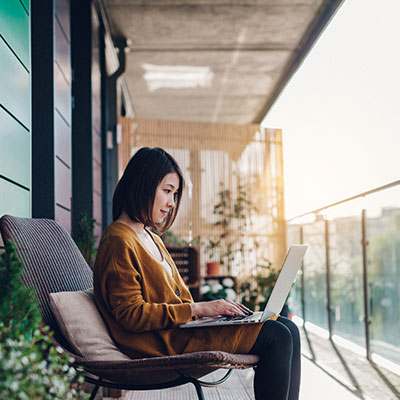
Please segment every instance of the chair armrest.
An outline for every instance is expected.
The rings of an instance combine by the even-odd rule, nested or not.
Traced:
[[[102,361],[86,359],[79,357],[75,359],[75,364],[91,371],[98,370],[114,372],[119,371],[136,370],[141,372],[160,371],[169,369],[192,368],[214,368],[241,369],[250,368],[258,364],[259,357],[252,354],[233,354],[220,351],[201,351],[203,352],[188,353],[180,355],[144,358],[128,360]]]

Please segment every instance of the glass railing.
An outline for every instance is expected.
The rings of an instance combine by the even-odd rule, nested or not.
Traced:
[[[325,329],[331,338],[336,335],[362,347],[369,359],[373,359],[375,354],[400,366],[400,180],[296,217],[287,222],[287,243],[306,243],[309,247],[305,257],[300,276],[292,294],[292,305],[293,313],[301,317],[304,321]]]

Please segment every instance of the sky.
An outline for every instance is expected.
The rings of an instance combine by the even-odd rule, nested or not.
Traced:
[[[400,13],[400,0],[346,0],[343,4],[263,121],[265,127],[283,129],[283,141],[286,217],[289,218],[388,183],[400,179],[400,53],[399,49],[400,27],[398,20]],[[388,193],[389,202],[394,202],[394,196]],[[400,205],[400,197],[395,198]]]

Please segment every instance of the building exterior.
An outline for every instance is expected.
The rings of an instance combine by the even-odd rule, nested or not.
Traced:
[[[110,209],[111,195],[118,177],[118,163],[116,139],[117,118],[125,107],[126,96],[120,86],[120,77],[124,68],[124,51],[122,46],[118,56],[112,43],[104,11],[98,1],[53,0],[38,1],[20,0],[10,0],[0,3],[0,123],[2,127],[0,134],[0,215],[9,214],[25,217],[52,218],[61,223],[69,232],[74,233],[78,218],[83,213],[96,220],[95,233],[99,237],[103,226],[110,222]]]
[[[254,179],[264,203],[260,208],[266,214],[257,222],[264,227],[257,229],[268,249],[266,257],[272,258],[278,266],[285,252],[282,157],[281,134],[277,131],[269,136],[256,124],[243,125],[187,122],[161,120],[152,125],[135,117],[124,79],[126,39],[111,34],[103,2],[96,0],[56,0],[30,1],[11,0],[0,4],[0,54],[2,61],[0,68],[0,120],[4,129],[0,130],[0,215],[11,214],[16,216],[54,219],[61,224],[76,238],[78,221],[83,213],[95,221],[95,234],[99,239],[103,228],[111,222],[112,194],[118,178],[136,145],[166,147],[185,166],[186,156],[181,160],[176,153],[177,149],[190,153],[190,168],[184,168],[190,182],[194,183],[195,202],[188,198],[186,204],[192,218],[181,217],[176,226],[181,236],[211,236],[209,230],[199,229],[197,221],[201,213],[210,215],[224,174],[231,177],[225,182],[230,186],[234,185],[233,174],[244,168],[249,180]],[[199,158],[212,156],[220,167],[222,176],[217,176],[215,167],[206,174]],[[167,138],[165,131],[180,132],[179,142]],[[206,200],[201,187],[210,186],[211,181],[215,186]],[[131,120],[136,129],[131,133],[124,129],[126,120]],[[123,140],[133,142],[123,147]]]

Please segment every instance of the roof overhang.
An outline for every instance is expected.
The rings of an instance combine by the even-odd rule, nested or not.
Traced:
[[[304,59],[338,8],[344,0],[250,0],[244,1],[204,0],[104,0],[113,38],[125,37],[129,45],[127,54],[125,78],[137,117],[178,120],[244,124],[259,123],[263,118]]]

